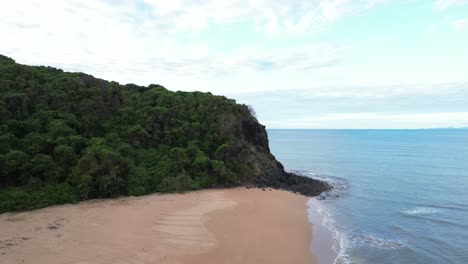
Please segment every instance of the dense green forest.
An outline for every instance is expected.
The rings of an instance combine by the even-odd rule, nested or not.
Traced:
[[[83,73],[71,73],[50,67],[22,65],[7,57],[0,55],[0,212],[37,208],[55,204],[71,203],[85,199],[114,197],[122,195],[142,195],[154,192],[170,192],[233,185],[282,168],[270,153],[265,129],[250,112],[248,107],[221,96],[198,92],[172,92],[159,85],[140,86],[132,84],[122,85],[116,82],[108,82]]]

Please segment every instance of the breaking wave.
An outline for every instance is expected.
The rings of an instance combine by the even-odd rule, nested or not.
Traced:
[[[407,215],[427,215],[432,214],[438,212],[436,209],[425,207],[416,207],[411,209],[401,210],[400,212]]]

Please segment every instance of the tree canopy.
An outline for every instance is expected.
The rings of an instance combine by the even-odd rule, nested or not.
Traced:
[[[159,85],[140,86],[133,84],[122,85],[118,83],[105,81],[83,73],[71,73],[50,67],[22,65],[7,57],[0,55],[0,212],[37,208],[54,204],[70,203],[85,199],[114,197],[122,195],[142,195],[154,192],[170,192],[237,184],[242,181],[265,174],[271,167],[277,166],[273,156],[269,153],[267,136],[264,127],[259,124],[249,108],[225,97],[199,92],[172,92]]]

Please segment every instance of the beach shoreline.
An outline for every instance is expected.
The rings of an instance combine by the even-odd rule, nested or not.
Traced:
[[[312,253],[316,256],[317,262],[322,264],[335,263],[335,261],[338,257],[341,249],[336,237],[335,230],[327,221],[330,221],[329,216],[324,213],[325,207],[322,203],[323,201],[318,200],[315,198],[310,198],[307,203],[308,209],[308,215],[309,221],[312,225],[312,231],[314,238],[311,243],[311,247]]]
[[[0,214],[0,263],[74,263],[78,264],[93,263],[176,263],[319,263],[311,251],[311,241],[316,238],[308,218],[307,207],[308,197],[281,190],[238,187],[240,188],[205,190],[181,194],[157,194],[139,197],[128,197],[109,200],[92,200],[73,205],[54,206],[27,212]]]

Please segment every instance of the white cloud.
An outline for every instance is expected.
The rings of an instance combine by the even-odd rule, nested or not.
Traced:
[[[468,126],[468,112],[439,112],[435,113],[419,113],[403,114],[399,113],[395,114],[381,113],[355,113],[333,114],[318,115],[289,120],[262,121],[268,128],[304,128],[327,129],[335,129],[339,128],[358,129],[374,128],[379,129],[396,129],[407,128],[411,129],[430,128],[442,128]]]
[[[150,8],[155,16],[160,17],[173,23],[178,30],[202,30],[207,26],[209,21],[220,22],[230,22],[242,20],[246,20],[256,22],[257,26],[272,33],[302,32],[315,28],[328,21],[337,19],[348,14],[373,7],[378,4],[385,2],[387,0],[318,0],[314,1],[306,0],[280,1],[254,0],[225,0],[221,1],[213,0],[206,1],[184,0],[171,1],[145,0],[145,2]]]
[[[353,11],[353,6],[349,3],[353,2],[349,0],[324,0],[320,1],[320,6],[322,10],[323,14],[324,17],[330,20],[334,20],[340,17]]]
[[[466,112],[468,101],[468,83],[445,83],[436,85],[415,85],[407,86],[403,85],[383,86],[324,86],[298,90],[294,89],[238,94],[232,96],[240,102],[254,106],[259,118],[270,128],[288,127],[293,128],[378,128],[429,127],[468,126],[468,118],[462,117],[456,119],[450,114]],[[438,115],[431,116],[435,113],[449,113],[448,119],[444,120]],[[424,114],[432,115],[425,119]],[[272,111],[272,105],[278,110]],[[410,119],[415,122],[406,121]],[[416,119],[421,116],[421,120]]]
[[[171,89],[210,91],[235,97],[250,96],[255,97],[251,104],[260,106],[259,115],[270,113],[300,117],[301,112],[308,111],[307,115],[296,120],[285,119],[266,123],[274,127],[281,122],[300,128],[301,122],[311,126],[320,121],[319,127],[336,126],[341,122],[352,127],[364,120],[369,124],[381,118],[385,122],[392,120],[410,120],[422,127],[414,114],[404,117],[399,114],[362,114],[376,110],[363,107],[382,108],[384,100],[400,107],[404,97],[420,98],[425,96],[431,101],[448,95],[447,104],[455,102],[457,98],[466,98],[466,84],[460,86],[426,85],[443,82],[467,82],[464,71],[465,60],[462,53],[456,60],[447,56],[447,64],[441,64],[430,56],[424,56],[424,62],[418,63],[416,59],[395,54],[395,62],[383,53],[393,54],[391,47],[402,39],[381,31],[381,37],[364,40],[360,35],[355,43],[330,42],[317,40],[313,34],[348,16],[359,14],[391,0],[305,0],[278,1],[260,0],[167,0],[94,0],[17,0],[0,2],[0,53],[9,56],[24,64],[49,65],[73,71],[83,71],[104,79],[141,84],[159,83]],[[251,40],[247,37],[237,46],[236,38],[243,38],[243,31],[231,34],[228,30],[233,25],[247,25],[255,35]],[[302,107],[296,112],[271,110],[271,104],[264,103],[263,98],[280,105],[289,102],[284,108]],[[338,108],[344,113],[361,111],[353,116],[321,112],[312,119],[308,118],[311,112]],[[440,1],[436,2],[440,9],[463,4],[468,1]],[[216,41],[223,37],[233,38],[232,46],[225,50],[225,41],[218,47]],[[365,54],[355,54],[357,45],[369,46]],[[466,28],[466,19],[454,21],[455,28]],[[448,110],[459,113],[465,109],[452,107]],[[443,114],[425,116],[439,120]],[[440,107],[437,111],[441,113],[447,108]],[[458,116],[446,114],[450,119]],[[373,53],[373,47],[381,47]],[[268,97],[267,92],[277,95]],[[405,103],[413,106],[414,101]],[[396,110],[387,106],[389,111]]]
[[[391,34],[385,34],[380,36],[376,38],[375,37],[375,42],[383,44],[384,43],[389,43],[394,41],[395,39],[395,35]]]
[[[49,65],[75,71],[83,71],[102,77],[124,82],[134,82],[142,84],[158,81],[164,82],[187,76],[196,76],[200,78],[210,78],[214,76],[239,72],[250,72],[271,70],[294,71],[303,71],[335,65],[341,61],[340,48],[330,43],[305,44],[292,49],[264,50],[262,46],[240,47],[233,52],[225,53],[213,50],[209,42],[190,37],[207,28],[209,23],[227,24],[240,21],[250,21],[256,26],[259,33],[292,34],[322,26],[329,20],[337,19],[352,12],[365,9],[377,0],[287,1],[241,0],[211,1],[180,0],[172,1],[146,0],[139,2],[128,0],[110,1],[106,0],[88,1],[70,0],[66,1],[54,0],[45,1],[35,0],[18,0],[0,2],[0,31],[4,37],[0,43],[0,53],[10,56],[21,63]]]
[[[454,28],[458,30],[463,30],[468,28],[468,19],[466,18],[462,18],[464,19],[459,19],[454,21],[453,24]]]
[[[468,0],[437,0],[435,5],[437,6],[435,7],[441,10],[446,9],[450,7],[463,5],[468,3]]]

